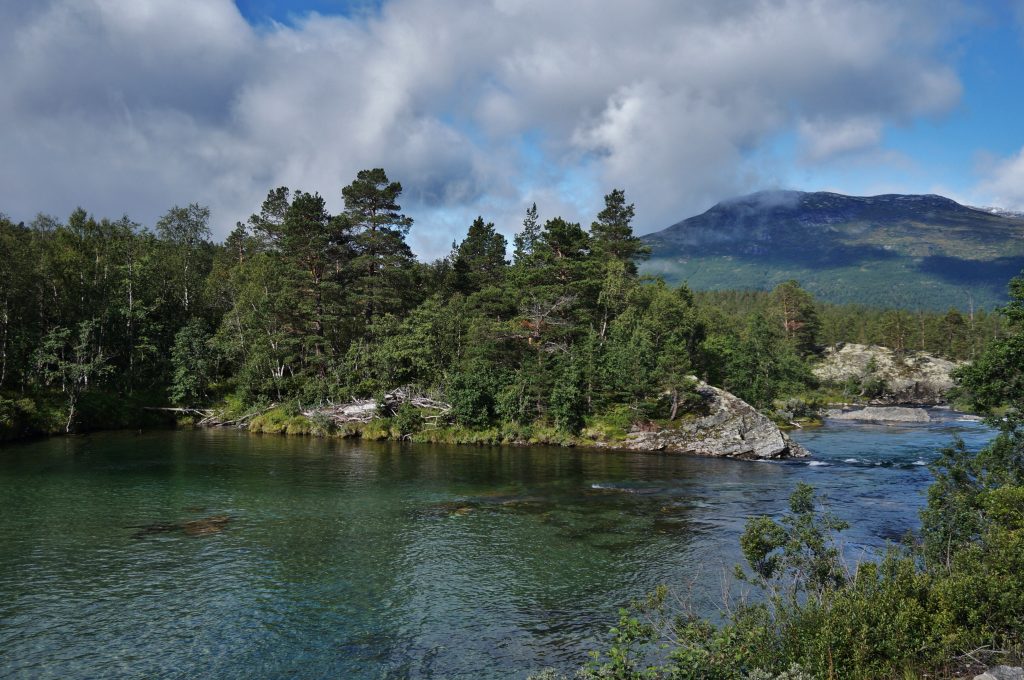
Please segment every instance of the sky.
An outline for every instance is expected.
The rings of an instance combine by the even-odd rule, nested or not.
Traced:
[[[149,226],[171,207],[196,202],[211,207],[211,227],[219,239],[255,211],[271,188],[283,186],[322,194],[333,212],[343,209],[340,190],[363,168],[382,167],[403,186],[402,209],[415,220],[409,242],[423,259],[443,256],[479,214],[511,237],[534,201],[543,219],[559,215],[588,225],[612,188],[622,188],[636,205],[636,231],[654,232],[735,195],[766,189],[826,190],[852,194],[940,193],[969,204],[1024,210],[1024,0],[961,2],[930,0],[558,0],[0,0],[0,213],[26,223],[40,212],[65,219],[77,205],[98,217],[128,217]]]

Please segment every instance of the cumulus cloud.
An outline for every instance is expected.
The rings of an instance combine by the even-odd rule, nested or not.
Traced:
[[[1024,146],[1016,155],[1000,159],[989,159],[983,163],[982,171],[983,179],[976,189],[975,194],[982,197],[985,204],[1007,209],[1019,211],[1024,211]]]
[[[219,235],[255,210],[268,189],[281,184],[320,192],[339,210],[341,189],[360,168],[382,166],[405,186],[404,208],[417,219],[413,244],[426,256],[440,255],[478,212],[511,234],[529,203],[536,200],[543,214],[589,220],[608,189],[622,186],[636,203],[640,230],[658,229],[726,196],[763,184],[765,168],[750,162],[753,152],[780,132],[797,131],[810,162],[878,144],[885,124],[943,112],[959,101],[960,83],[951,67],[933,56],[955,18],[922,1],[894,4],[876,0],[757,0],[603,3],[537,0],[389,0],[375,11],[348,18],[307,14],[289,24],[249,25],[230,0],[43,0],[0,7],[0,67],[6,78],[0,105],[0,210],[23,220],[40,210],[63,215],[79,204],[101,215],[129,214],[148,223],[172,204],[199,201],[212,206]]]
[[[819,162],[840,155],[869,148],[875,148],[882,140],[883,122],[878,117],[856,117],[838,121],[824,120],[800,120],[797,129],[803,148],[803,157],[812,162]]]

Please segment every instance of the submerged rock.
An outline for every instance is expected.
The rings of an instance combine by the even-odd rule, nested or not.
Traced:
[[[769,419],[743,400],[728,392],[701,382],[696,389],[705,401],[704,414],[679,421],[677,426],[661,428],[655,431],[632,431],[620,446],[629,450],[683,453],[705,456],[747,459],[771,459],[808,456],[808,452],[790,439]]]
[[[132,527],[139,530],[131,537],[139,539],[158,534],[180,532],[190,536],[203,536],[218,533],[224,529],[231,519],[229,515],[215,515],[210,517],[180,522],[160,522]]]
[[[879,404],[942,404],[946,402],[946,394],[955,385],[951,376],[952,371],[964,363],[951,361],[920,352],[908,352],[901,355],[886,347],[848,343],[836,345],[827,349],[821,362],[813,368],[814,375],[823,382],[837,385],[855,382],[860,384],[864,396]]]
[[[199,536],[217,533],[223,530],[230,521],[230,517],[226,515],[218,515],[206,518],[184,522],[181,528],[186,535],[193,536]]]
[[[923,423],[931,421],[931,417],[925,409],[919,408],[897,407],[866,407],[862,409],[851,411],[842,411],[834,410],[827,413],[828,417],[835,420],[843,420],[886,423]]]

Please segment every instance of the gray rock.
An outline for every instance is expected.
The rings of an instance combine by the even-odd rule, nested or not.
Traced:
[[[941,404],[946,402],[946,394],[954,385],[950,372],[964,363],[950,361],[920,352],[908,352],[901,356],[886,347],[848,343],[834,346],[827,349],[821,362],[813,368],[814,375],[824,383],[841,384],[853,379],[865,383],[871,381],[882,381],[884,386],[883,394],[872,401],[887,404]]]
[[[886,423],[921,423],[928,422],[932,419],[926,410],[919,408],[893,407],[867,407],[853,411],[830,411],[826,414],[830,419]]]
[[[1001,665],[989,669],[984,673],[975,676],[973,680],[1024,680],[1024,668]]]
[[[621,446],[627,449],[641,451],[659,451],[707,456],[749,459],[770,459],[807,456],[808,452],[790,439],[768,418],[735,395],[701,382],[696,389],[705,399],[705,415],[682,419],[677,427],[659,429],[655,431],[632,431]]]

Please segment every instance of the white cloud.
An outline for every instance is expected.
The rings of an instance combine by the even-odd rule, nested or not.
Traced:
[[[281,184],[323,193],[334,209],[340,208],[340,189],[360,168],[382,166],[405,186],[405,208],[418,220],[412,239],[423,255],[439,255],[478,212],[511,234],[529,201],[536,200],[543,214],[589,220],[606,189],[622,186],[637,204],[640,229],[660,228],[731,194],[758,186],[773,169],[751,161],[752,152],[781,132],[798,130],[811,161],[878,144],[884,124],[947,111],[960,97],[960,85],[951,67],[932,56],[955,18],[927,2],[889,3],[878,0],[757,0],[601,3],[578,0],[497,0],[469,4],[458,0],[391,0],[375,13],[348,18],[308,15],[286,25],[249,27],[230,0],[51,0],[0,7],[0,71],[6,75],[0,115],[0,210],[25,220],[38,210],[65,215],[78,203],[101,215],[129,214],[148,223],[172,204],[196,201],[211,204],[220,235],[255,210],[268,189]]]
[[[986,205],[1019,211],[1024,210],[1024,146],[1016,155],[1000,159],[989,159],[983,163],[982,173],[983,179],[976,188],[974,194],[980,198],[977,202]]]
[[[819,162],[843,154],[875,147],[882,141],[883,123],[878,117],[852,117],[841,121],[821,120],[800,120],[797,129],[803,148],[803,154],[810,162]]]

